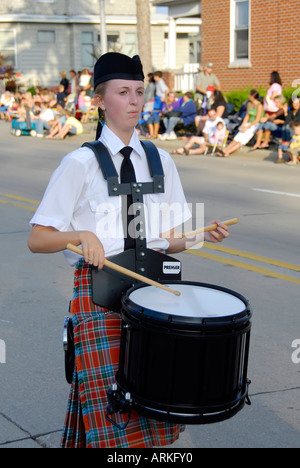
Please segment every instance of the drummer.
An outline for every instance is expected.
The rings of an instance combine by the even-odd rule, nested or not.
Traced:
[[[61,445],[65,448],[149,447],[170,445],[178,438],[183,426],[146,419],[133,412],[130,422],[125,430],[120,430],[104,419],[107,403],[106,392],[111,385],[118,367],[121,321],[119,314],[114,311],[108,311],[94,304],[92,300],[91,281],[91,266],[102,268],[105,259],[124,251],[126,245],[119,229],[113,229],[122,217],[119,197],[109,197],[106,183],[93,152],[88,148],[81,148],[68,154],[63,160],[52,176],[42,201],[31,221],[32,227],[28,242],[29,249],[35,253],[52,253],[65,250],[68,243],[83,247],[84,258],[78,259],[75,253],[65,253],[70,264],[75,267],[74,282],[74,294],[71,304],[75,338],[76,362]],[[120,151],[125,147],[132,147],[130,158],[133,165],[137,182],[151,181],[145,153],[135,130],[143,108],[144,100],[144,77],[142,65],[138,56],[131,58],[115,52],[103,55],[96,64],[94,72],[95,102],[102,116],[98,134],[99,139],[108,148],[119,175],[125,158]],[[152,224],[149,228],[152,234],[159,231],[160,235],[147,235],[147,246],[152,249],[171,253],[180,252],[186,248],[186,240],[176,237],[176,227],[186,222],[190,215],[185,208],[186,202],[181,183],[174,163],[168,153],[160,149],[159,153],[165,176],[165,193],[145,196],[146,213]],[[152,201],[165,203],[179,207],[171,226],[152,225],[159,222],[151,213],[152,204],[148,202],[149,197]],[[205,241],[220,242],[228,235],[227,226],[222,225],[214,231],[205,234]],[[198,243],[200,238],[195,238],[191,243]]]

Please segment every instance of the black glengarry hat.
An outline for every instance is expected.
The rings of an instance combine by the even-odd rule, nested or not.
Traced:
[[[139,81],[144,81],[144,77],[143,68],[142,64],[138,55],[131,58],[123,54],[114,52],[110,52],[101,56],[95,65],[94,70],[94,90],[98,84],[114,79],[134,80]]]

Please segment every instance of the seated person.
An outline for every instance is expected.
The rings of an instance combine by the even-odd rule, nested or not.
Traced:
[[[213,90],[212,98],[211,107],[215,108],[216,111],[218,116],[224,119],[227,118],[228,113],[227,112],[227,104],[223,95],[221,91],[217,90]],[[208,119],[208,114],[205,115],[201,116],[200,115],[196,115],[195,119],[195,123],[197,130],[197,134],[202,134],[205,123]]]
[[[204,154],[207,148],[207,143],[215,144],[216,140],[220,138],[220,133],[218,132],[225,133],[226,131],[226,127],[224,121],[217,115],[216,110],[212,108],[208,112],[209,118],[206,122],[205,126],[203,130],[203,136],[195,136],[191,137],[187,144],[183,147],[176,150],[171,153],[176,154],[184,154],[189,155],[200,154]],[[198,145],[198,147],[193,149],[193,145]],[[222,130],[220,124],[222,124]]]
[[[152,139],[156,139],[158,136],[160,126],[161,114],[162,107],[163,103],[160,97],[159,96],[155,96],[151,106],[151,102],[147,102],[147,111],[149,111],[150,115],[147,119],[147,123],[149,134],[148,138]]]
[[[274,98],[274,104],[278,107],[278,111],[274,113],[269,113],[264,116],[261,120],[258,127],[256,142],[252,149],[252,150],[261,149],[265,149],[269,148],[269,144],[272,133],[277,131],[282,137],[282,128],[285,123],[285,120],[288,114],[288,106],[285,98],[283,95],[279,95]],[[263,138],[264,142],[262,143]]]
[[[81,119],[81,123],[87,123],[90,115],[91,105],[91,97],[86,95],[86,90],[82,89],[79,91],[78,100],[78,110],[83,113],[82,114]]]
[[[57,134],[57,135],[52,138],[57,139],[64,139],[68,134],[73,135],[78,135],[82,133],[83,133],[83,128],[81,122],[73,116],[72,112],[66,110],[67,118],[64,124],[61,129]]]
[[[196,106],[193,100],[193,94],[190,92],[186,92],[183,97],[182,105],[175,111],[181,114],[181,116],[176,116],[164,117],[163,121],[166,131],[164,134],[157,136],[162,140],[173,140],[178,139],[174,131],[175,128],[178,123],[183,123],[184,126],[187,126],[194,122],[195,117],[197,114]]]
[[[286,151],[290,159],[290,161],[286,163],[287,165],[296,166],[300,161],[300,156],[299,158],[300,150],[300,120],[293,120],[290,125],[291,129],[294,133],[294,134],[291,141],[286,149]],[[277,163],[280,163],[285,162],[283,158],[283,151],[279,146],[278,155],[278,159]]]
[[[247,107],[247,111],[242,123],[239,129],[238,133],[226,148],[225,150],[219,148],[215,151],[217,155],[223,157],[228,157],[228,156],[242,147],[242,145],[246,145],[253,137],[257,131],[260,120],[263,114],[263,104],[261,103],[259,93],[255,90],[251,90],[249,94],[249,101]]]

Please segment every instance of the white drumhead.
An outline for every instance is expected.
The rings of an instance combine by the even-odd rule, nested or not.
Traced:
[[[170,284],[169,287],[180,292],[182,296],[176,296],[173,294],[157,288],[153,286],[148,286],[139,288],[133,291],[129,296],[132,301],[139,306],[164,314],[187,317],[205,318],[216,317],[226,317],[238,314],[244,311],[246,307],[244,302],[237,297],[224,291],[195,285],[186,284]]]

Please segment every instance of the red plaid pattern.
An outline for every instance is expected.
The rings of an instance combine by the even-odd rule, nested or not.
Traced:
[[[76,363],[76,367],[71,388],[62,440],[62,448],[126,448],[131,447],[140,448],[169,445],[178,439],[180,432],[184,431],[184,426],[165,423],[144,418],[133,411],[129,424],[125,430],[119,430],[105,419],[107,400],[106,392],[115,381],[114,377],[118,368],[121,330],[121,320],[119,314],[102,309],[93,303],[91,297],[91,268],[86,264],[80,261],[75,272],[74,293],[71,309],[73,316]],[[120,423],[126,421],[127,415],[116,415],[116,422]]]

